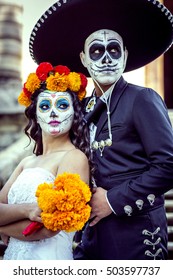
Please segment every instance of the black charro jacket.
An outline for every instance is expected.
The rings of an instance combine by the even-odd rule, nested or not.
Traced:
[[[166,107],[162,99],[154,90],[134,85],[127,83],[122,76],[117,83],[112,93],[110,106],[112,135],[113,145],[105,148],[101,157],[99,149],[93,153],[96,166],[96,171],[95,178],[98,187],[102,187],[107,190],[107,197],[113,212],[112,214],[107,217],[100,220],[95,226],[91,227],[87,225],[84,231],[81,243],[74,252],[74,259],[151,259],[165,259],[167,255],[167,224],[164,206],[164,193],[173,188],[173,131]],[[86,118],[88,124],[92,121],[96,122],[97,128],[95,140],[100,141],[108,138],[108,127],[106,106],[102,101],[98,100],[92,113],[87,113]],[[88,99],[85,100],[87,105]]]
[[[100,156],[100,150],[94,151],[94,159],[97,167],[96,176],[97,185],[102,187],[108,190],[107,196],[112,207],[117,215],[125,215],[124,206],[131,205],[134,214],[139,210],[135,202],[140,199],[144,201],[142,211],[151,206],[148,195],[153,194],[156,199],[173,187],[173,131],[166,107],[161,97],[152,89],[141,87],[127,83],[122,77],[115,87],[112,94],[110,106],[112,136],[113,144],[109,147],[104,147],[103,156]],[[108,139],[108,132],[107,111],[104,103],[96,116],[97,122],[96,141]]]

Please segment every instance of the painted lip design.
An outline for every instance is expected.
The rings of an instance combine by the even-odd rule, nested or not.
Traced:
[[[50,125],[54,127],[57,127],[61,122],[53,120],[49,122],[49,126]]]
[[[115,69],[107,68],[100,70],[97,71],[100,72],[115,72]]]
[[[91,67],[92,70],[96,72],[100,72],[98,73],[103,72],[116,72],[120,69],[119,68],[115,68],[115,66],[105,67],[101,67],[97,66],[98,69],[94,69]]]

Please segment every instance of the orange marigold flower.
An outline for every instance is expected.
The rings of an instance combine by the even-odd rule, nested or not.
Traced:
[[[43,184],[39,184],[39,186],[37,188],[36,193],[36,197],[39,197],[40,193],[46,189],[52,189],[53,187],[53,183],[41,183]]]
[[[86,95],[86,90],[80,90],[78,93],[78,97],[81,102]]]
[[[46,80],[47,89],[51,91],[63,92],[67,90],[68,86],[68,82],[67,77],[66,75],[60,75],[59,73],[55,73],[55,75],[50,75]]]
[[[43,211],[47,213],[53,213],[56,209],[56,205],[57,195],[54,191],[53,189],[47,189],[43,191],[42,192],[38,198],[37,201],[38,201],[38,205],[42,210]],[[47,200],[47,197],[49,197],[49,200]]]
[[[29,99],[28,96],[22,91],[18,97],[18,103],[21,105],[28,107],[31,103],[30,97]]]
[[[69,76],[68,74],[69,88],[70,90],[75,92],[79,91],[81,85],[81,81],[80,74],[79,74],[75,72],[70,72]]]
[[[25,86],[27,90],[33,94],[36,90],[40,88],[41,84],[41,82],[37,75],[35,74],[37,73],[30,73],[27,79]]]

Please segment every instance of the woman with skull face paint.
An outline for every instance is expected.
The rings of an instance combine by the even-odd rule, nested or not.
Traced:
[[[58,66],[54,67],[49,63],[41,63],[37,68],[36,73],[30,74],[18,99],[19,103],[26,106],[25,114],[29,122],[25,129],[26,135],[35,142],[34,150],[34,154],[23,159],[17,167],[3,188],[0,193],[0,233],[4,241],[8,239],[8,245],[3,259],[18,259],[22,260],[35,259],[72,259],[72,244],[74,232],[68,233],[64,231],[53,232],[44,228],[28,236],[23,236],[22,231],[31,221],[41,222],[40,215],[41,211],[36,202],[35,192],[38,185],[45,182],[49,183],[54,181],[55,177],[63,172],[78,173],[83,181],[88,184],[90,179],[90,167],[91,159],[89,145],[88,130],[83,120],[80,101],[85,96],[86,92],[87,79],[84,75],[72,72],[65,66]]]

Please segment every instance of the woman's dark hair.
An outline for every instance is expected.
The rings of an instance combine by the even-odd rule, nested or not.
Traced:
[[[71,140],[74,146],[82,151],[87,157],[89,162],[91,175],[92,175],[94,171],[94,167],[92,159],[92,156],[90,148],[90,143],[89,130],[87,125],[83,117],[83,112],[82,105],[78,98],[76,93],[69,91],[68,91],[72,98],[74,109],[74,118],[72,126],[69,133],[70,137]],[[32,138],[34,140],[34,144],[33,153],[37,155],[37,156],[42,154],[43,152],[42,133],[40,126],[37,122],[36,110],[38,95],[46,89],[43,85],[42,88],[36,91],[32,96],[32,101],[30,105],[25,110],[25,114],[28,120],[28,123],[24,130],[26,135],[30,138],[30,143]]]

